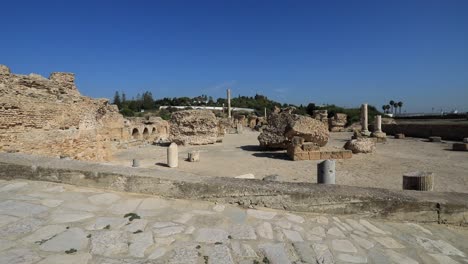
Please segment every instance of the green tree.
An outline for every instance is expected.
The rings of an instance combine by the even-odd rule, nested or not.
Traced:
[[[394,110],[394,107],[395,101],[392,100],[391,99],[389,103],[391,107],[391,111],[393,114]]]
[[[316,110],[316,105],[313,103],[309,103],[306,108],[307,115],[308,114],[312,116],[313,115],[313,111]]]
[[[122,104],[119,92],[117,91],[116,90],[113,100],[113,104],[117,105],[120,110],[122,106]]]
[[[399,108],[399,112],[401,115],[401,109],[403,105],[403,102],[399,101],[397,104],[397,105]]]

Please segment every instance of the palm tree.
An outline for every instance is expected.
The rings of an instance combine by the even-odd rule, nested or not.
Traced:
[[[391,110],[392,114],[394,112],[393,109],[395,102],[396,101],[391,100],[389,103],[391,107],[392,111]]]
[[[386,112],[386,105],[382,105],[382,109],[384,112],[385,114]]]
[[[403,102],[399,101],[397,104],[399,108],[399,112],[401,115],[401,107],[403,106]]]

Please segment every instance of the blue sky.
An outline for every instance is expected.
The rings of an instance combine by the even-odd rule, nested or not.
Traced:
[[[468,0],[430,1],[366,1],[362,0],[348,1],[160,1],[16,1],[2,1],[0,56],[0,64],[7,64],[14,73],[37,73],[47,76],[54,71],[76,72],[77,84],[82,94],[94,97],[112,97],[116,90],[123,91],[130,95],[149,90],[156,97],[192,96],[207,94],[216,97],[224,97],[226,87],[231,87],[234,95],[253,95],[258,92],[278,101],[297,104],[318,103],[330,103],[350,107],[366,102],[380,107],[391,99],[404,102],[404,110],[411,112],[438,109],[468,111]]]

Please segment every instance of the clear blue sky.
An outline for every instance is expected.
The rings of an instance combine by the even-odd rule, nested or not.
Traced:
[[[356,106],[365,101],[378,107],[392,99],[404,101],[406,112],[431,111],[432,107],[468,111],[468,0],[374,1],[219,1],[25,1],[17,0],[1,2],[0,64],[6,64],[16,73],[27,74],[33,72],[47,76],[54,71],[76,72],[78,87],[83,94],[94,97],[112,97],[115,90],[124,91],[130,96],[149,89],[155,98],[207,94],[216,98],[225,96],[225,87],[232,87],[234,95],[253,95],[257,92],[279,101],[298,104],[317,103],[333,103],[344,106]]]

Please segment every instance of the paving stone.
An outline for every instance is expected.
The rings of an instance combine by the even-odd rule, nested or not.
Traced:
[[[191,219],[194,215],[190,213],[185,213],[180,216],[180,217],[173,221],[175,222],[185,224]]]
[[[311,241],[319,241],[323,240],[323,238],[316,235],[312,234],[308,232],[306,234],[306,240]]]
[[[417,264],[419,263],[415,260],[407,256],[401,254],[392,250],[388,249],[384,251],[384,254],[391,259],[394,263],[403,264]]]
[[[9,264],[31,264],[41,260],[41,257],[35,252],[30,249],[22,248],[15,248],[7,251],[1,252],[0,253],[0,263]]]
[[[260,210],[248,209],[247,212],[248,215],[250,216],[258,219],[269,220],[273,219],[277,214],[276,212],[266,211]]]
[[[70,254],[52,255],[48,256],[43,260],[37,263],[40,264],[86,264],[91,260],[92,256],[88,253],[80,253],[76,254]]]
[[[387,248],[395,249],[398,248],[404,248],[406,247],[399,243],[397,241],[390,237],[373,237],[374,241],[375,240],[382,245]]]
[[[344,232],[347,232],[348,231],[344,225],[342,223],[338,222],[335,221],[334,223],[338,228]]]
[[[15,238],[31,232],[38,229],[42,224],[43,220],[32,218],[24,218],[17,220],[17,221],[4,226],[0,229],[0,237],[3,238]]]
[[[162,228],[174,226],[178,226],[179,224],[172,222],[156,222],[153,224],[153,228]]]
[[[273,239],[273,231],[272,226],[271,224],[267,222],[263,222],[256,227],[256,231],[259,236],[263,238],[269,239]]]
[[[214,212],[206,210],[192,210],[191,213],[198,215],[211,215],[215,214]]]
[[[208,257],[208,263],[213,263],[234,264],[234,262],[229,249],[227,246],[223,245],[213,245],[215,246],[207,247],[205,251]]]
[[[169,202],[163,199],[159,198],[147,198],[143,200],[138,208],[140,210],[156,210],[165,208],[169,206],[170,205]]]
[[[65,208],[63,209],[65,210],[69,209],[75,211],[96,212],[101,211],[103,210],[99,207],[89,203],[85,202],[82,202],[74,201],[72,202],[67,202],[63,204],[62,204],[61,208]]]
[[[154,235],[157,237],[165,237],[170,236],[181,233],[184,231],[185,227],[183,226],[171,226],[162,228],[154,229],[153,228]]]
[[[328,225],[329,221],[328,218],[327,218],[323,216],[318,216],[317,218],[317,222],[320,224]]]
[[[333,228],[328,229],[327,233],[330,235],[332,235],[338,237],[345,237],[344,233],[342,231],[335,227],[331,227]]]
[[[303,239],[299,232],[285,229],[281,230],[286,237],[286,238],[292,242],[302,242],[303,240]]]
[[[238,242],[240,241],[232,241],[231,244],[232,249],[234,253],[235,254],[240,257],[245,258],[258,258],[258,256],[255,251],[254,251],[250,245],[243,243]]]
[[[363,232],[367,232],[367,230],[363,225],[359,224],[356,220],[352,219],[347,219],[344,221],[348,222],[349,225],[353,228],[359,231]]]
[[[129,250],[130,255],[134,257],[144,257],[146,249],[153,245],[153,236],[151,232],[142,232],[144,233],[131,234],[131,236]]]
[[[26,186],[29,183],[23,182],[13,182],[15,183],[8,184],[0,188],[0,192],[7,192],[17,190]]]
[[[314,243],[313,246],[314,252],[316,253],[317,259],[317,263],[322,264],[331,264],[335,263],[333,256],[327,245],[322,243]]]
[[[317,263],[316,256],[311,244],[308,242],[296,242],[292,244],[299,257],[302,262],[307,263]]]
[[[124,226],[128,223],[128,219],[127,218],[107,217],[98,217],[93,224],[90,225],[85,229],[90,230],[100,230],[105,228],[108,229],[119,229]],[[109,228],[106,227],[109,226]]]
[[[205,243],[213,243],[220,242],[224,243],[228,241],[228,237],[229,235],[225,230],[212,228],[201,228],[197,230],[195,237],[195,241]]]
[[[289,257],[285,248],[285,244],[283,243],[264,243],[266,244],[262,244],[258,245],[258,247],[264,254],[267,258],[271,264],[285,264],[292,263]]]
[[[110,256],[127,253],[128,251],[128,237],[127,232],[110,230],[111,231],[99,231],[93,234],[91,238],[91,245],[90,249],[92,254],[107,256]]]
[[[63,200],[49,199],[45,199],[41,201],[41,204],[48,207],[56,207],[62,204],[63,202]]]
[[[12,247],[16,247],[16,242],[9,240],[4,239],[0,239],[0,251],[2,251],[8,249]]]
[[[134,212],[138,206],[139,206],[142,201],[142,199],[130,199],[126,200],[121,200],[113,204],[109,209],[110,212],[114,214],[120,215],[124,215],[128,213]]]
[[[301,224],[305,222],[305,219],[301,216],[289,213],[286,213],[286,218],[290,221],[295,222]]]
[[[225,209],[225,205],[220,204],[216,204],[213,208],[214,211],[219,212],[223,212]]]
[[[229,232],[230,234],[233,239],[248,240],[253,240],[257,238],[254,228],[248,225],[232,225],[231,227],[230,225]]]
[[[77,211],[73,211],[57,210],[58,211],[54,211],[51,215],[51,218],[53,223],[68,223],[81,221],[87,219],[94,217],[93,213]]]
[[[354,230],[353,233],[359,236],[365,238],[363,237],[368,237],[368,234],[357,230]]]
[[[67,250],[74,249],[79,251],[87,247],[88,241],[87,235],[82,229],[78,228],[71,228],[61,233],[40,245],[40,249],[44,251],[55,252],[63,252]]]
[[[144,231],[146,226],[148,222],[146,219],[134,219],[134,220],[129,223],[129,224],[125,226],[124,230],[125,230],[132,233],[137,231],[139,230]]]
[[[423,232],[430,235],[433,235],[431,231],[417,224],[413,223],[406,223],[406,225],[411,226],[409,227],[418,229]]]
[[[41,228],[35,231],[35,232],[28,236],[23,238],[22,240],[31,243],[39,242],[51,239],[53,237],[67,230],[67,226],[63,225],[49,225]]]
[[[310,231],[311,234],[321,237],[325,237],[326,236],[325,231],[325,229],[323,227],[319,226],[315,227],[313,227]]]
[[[435,259],[438,263],[443,264],[458,264],[460,263],[447,256],[442,254],[427,254],[429,255]],[[468,261],[465,260],[465,262],[468,262]]]
[[[367,263],[367,257],[363,256],[353,255],[348,254],[344,254],[340,253],[337,258],[340,260],[350,263]]]
[[[184,234],[191,234],[197,229],[193,226],[188,226],[185,230]]]
[[[157,259],[165,255],[167,251],[167,248],[165,247],[159,247],[155,249],[148,257],[148,259]]]
[[[112,193],[104,193],[102,194],[98,194],[88,197],[89,201],[94,204],[97,205],[110,205],[114,203],[120,199],[120,196],[116,194]]]
[[[290,229],[292,227],[292,223],[291,223],[288,221],[284,219],[281,219],[279,220],[275,222],[274,221],[274,225],[285,229]]]
[[[47,192],[56,193],[60,193],[65,191],[65,188],[63,186],[59,185],[60,186],[55,186],[48,188],[43,191]]]
[[[8,201],[1,202],[0,205],[0,214],[2,214],[20,217],[27,217],[32,216],[48,211],[49,208],[45,206],[18,201],[6,200]]]
[[[357,251],[356,247],[348,240],[332,240],[332,243],[331,243],[334,250],[342,252],[356,253]]]
[[[6,215],[0,215],[0,227],[13,222],[17,221],[18,219],[17,217]]]
[[[351,234],[351,236],[356,243],[363,248],[367,250],[373,247],[374,247],[374,243],[368,240],[358,236],[354,234]]]
[[[155,242],[160,245],[170,245],[176,241],[175,238],[171,237],[157,237],[156,239],[155,237]]]
[[[382,234],[387,234],[386,232],[378,228],[366,220],[362,219],[359,220],[360,224],[361,224],[370,230],[375,233]]]
[[[423,248],[431,253],[436,253],[440,252],[445,255],[456,255],[461,257],[465,257],[465,254],[450,244],[442,240],[433,240],[428,238],[417,236],[415,236],[418,243]]]
[[[198,262],[198,252],[195,247],[194,245],[188,245],[184,246],[181,246],[174,248],[168,261],[169,264],[197,264]]]

